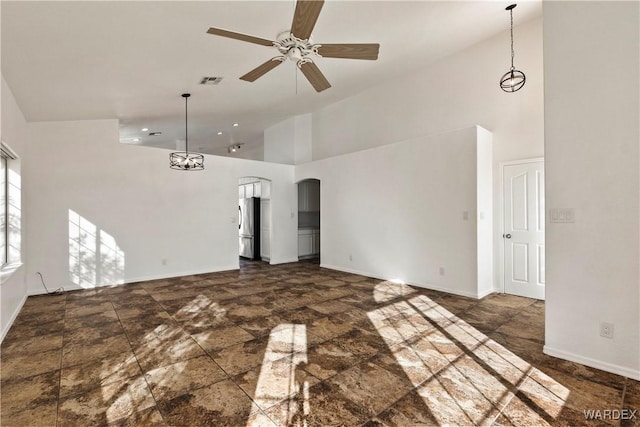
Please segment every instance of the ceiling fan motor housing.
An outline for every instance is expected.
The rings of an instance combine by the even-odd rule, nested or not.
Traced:
[[[313,45],[311,38],[307,39],[300,39],[296,37],[289,31],[284,31],[278,35],[277,40],[273,42],[274,45],[281,54],[286,57],[295,62],[297,62],[311,54],[319,55],[317,50],[320,45]]]

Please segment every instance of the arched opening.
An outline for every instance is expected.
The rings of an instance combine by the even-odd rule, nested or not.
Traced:
[[[272,228],[271,211],[271,180],[259,177],[241,177],[238,183],[238,227],[239,243],[238,252],[241,264],[249,262],[269,262],[271,257],[271,232]]]
[[[321,201],[320,180],[316,179],[306,179],[298,182],[298,260],[310,260],[319,263],[321,251],[320,250],[321,232],[320,209]]]

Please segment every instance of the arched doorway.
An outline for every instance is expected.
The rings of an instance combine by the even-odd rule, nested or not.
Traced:
[[[238,183],[238,228],[239,240],[238,253],[241,261],[262,261],[269,262],[271,255],[271,232],[272,228],[271,213],[271,181],[261,177],[240,177]]]
[[[298,182],[298,260],[313,260],[320,263],[320,244],[321,238],[320,203],[321,195],[319,179],[306,179]]]

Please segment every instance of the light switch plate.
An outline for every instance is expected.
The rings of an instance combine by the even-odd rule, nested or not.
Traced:
[[[549,219],[551,223],[575,223],[575,212],[574,208],[552,208],[549,212]]]

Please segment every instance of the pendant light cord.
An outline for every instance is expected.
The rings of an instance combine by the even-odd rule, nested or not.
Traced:
[[[510,26],[511,46],[511,70],[514,70],[514,51],[513,32],[513,9],[510,9],[510,20],[511,26]]]
[[[185,153],[188,158],[188,97],[185,97]]]
[[[48,291],[50,290],[46,287],[42,274],[39,272],[36,273],[40,278],[43,286],[45,290],[48,295],[58,295],[64,293],[64,289],[65,288],[61,287],[53,291]]]
[[[518,91],[525,84],[526,78],[523,72],[515,69],[514,62],[515,52],[514,47],[513,24],[513,10],[518,4],[512,4],[504,8],[510,12],[510,32],[511,66],[509,71],[500,78],[500,86],[503,91],[511,93]]]

